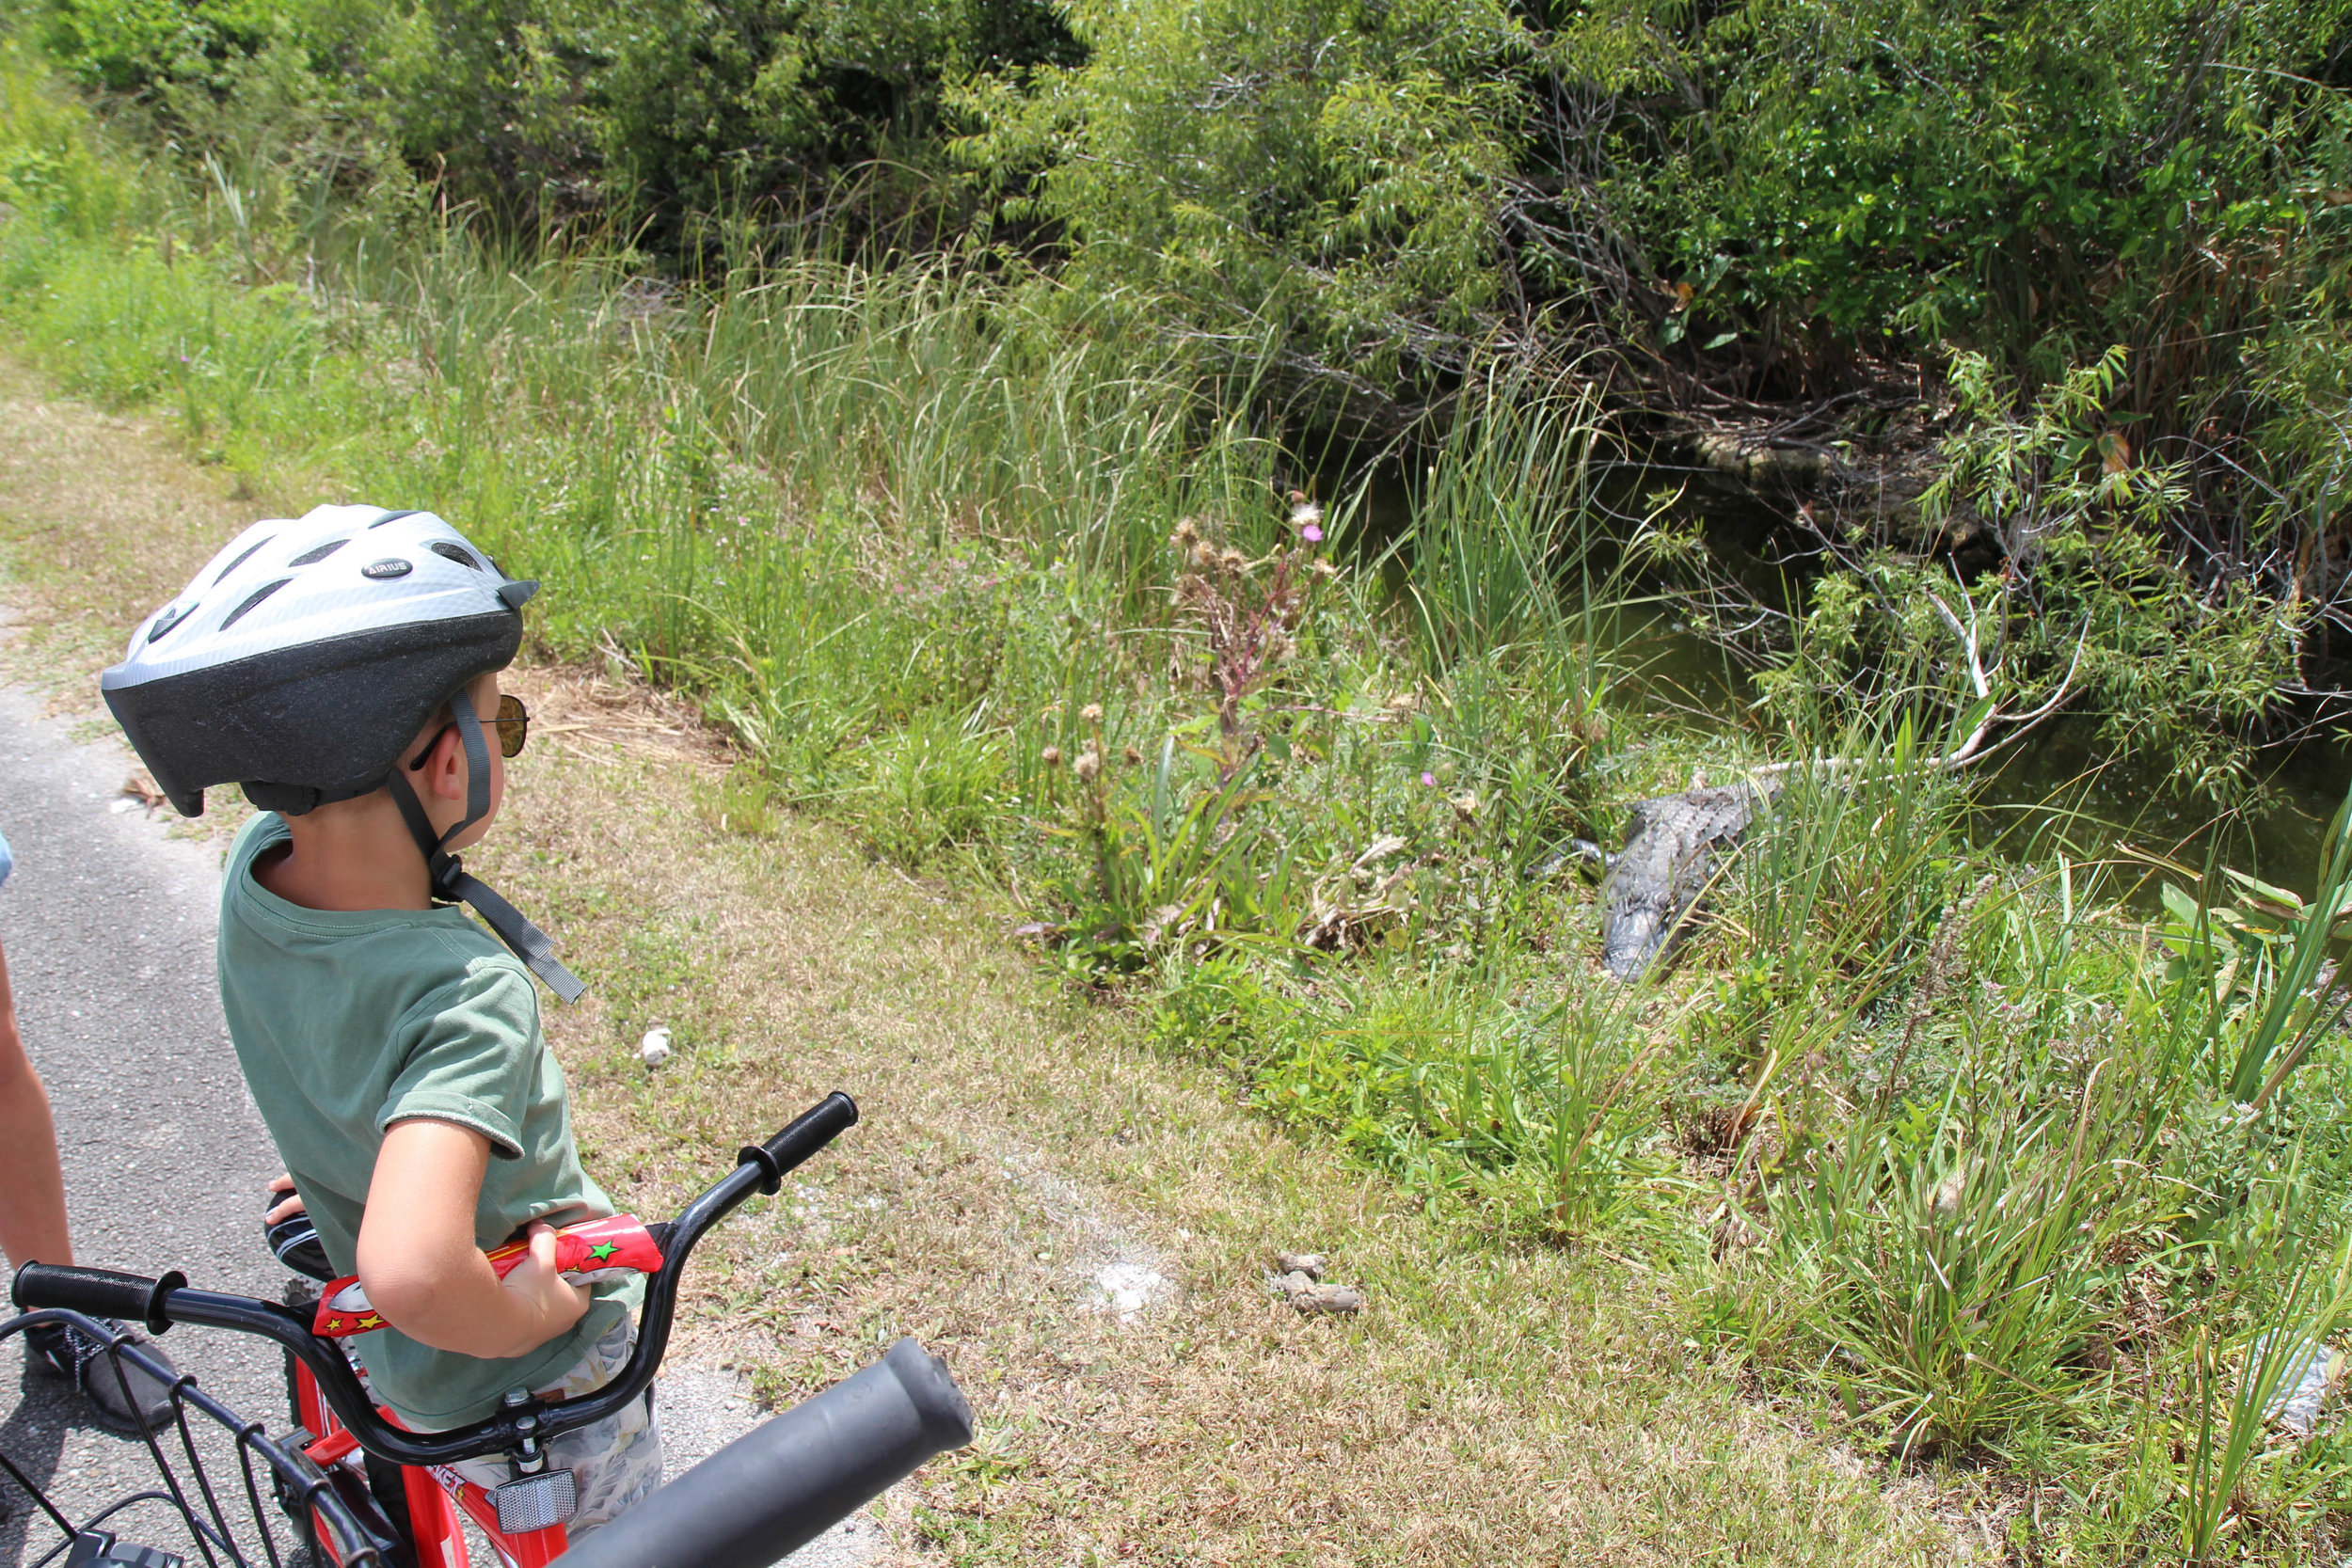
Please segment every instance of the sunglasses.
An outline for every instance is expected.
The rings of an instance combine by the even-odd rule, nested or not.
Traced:
[[[514,694],[501,694],[496,717],[490,722],[496,730],[501,755],[510,759],[518,755],[524,748],[528,736],[529,715],[524,704]],[[453,721],[437,732],[408,767],[410,771],[421,771],[442,736],[457,727]]]

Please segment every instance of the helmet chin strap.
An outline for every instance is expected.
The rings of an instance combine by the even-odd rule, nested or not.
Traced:
[[[550,941],[543,931],[488,886],[464,871],[459,858],[446,847],[490,813],[490,762],[487,742],[469,694],[461,689],[450,701],[469,767],[467,815],[447,832],[437,835],[423,806],[405,778],[405,769],[396,764],[389,782],[390,792],[427,864],[430,895],[438,903],[469,905],[499,938],[564,1003],[575,1001],[587,988],[554,957]]]

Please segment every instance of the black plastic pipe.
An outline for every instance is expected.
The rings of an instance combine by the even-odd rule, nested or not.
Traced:
[[[563,1568],[765,1568],[820,1535],[933,1456],[972,1441],[972,1410],[941,1360],[905,1338],[877,1362],[771,1420],[666,1484],[561,1557]]]

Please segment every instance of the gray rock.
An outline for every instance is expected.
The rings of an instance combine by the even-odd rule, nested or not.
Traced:
[[[1316,1284],[1292,1292],[1289,1297],[1290,1305],[1302,1313],[1349,1314],[1360,1311],[1364,1304],[1362,1293],[1353,1289],[1328,1284]]]

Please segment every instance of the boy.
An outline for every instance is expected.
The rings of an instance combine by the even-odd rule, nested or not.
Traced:
[[[107,700],[164,792],[184,815],[199,814],[207,785],[236,781],[261,811],[238,836],[227,864],[217,952],[224,1007],[244,1073],[298,1193],[271,1216],[306,1205],[331,1265],[359,1278],[389,1327],[355,1340],[375,1395],[416,1429],[446,1429],[491,1415],[510,1389],[575,1396],[609,1382],[628,1355],[639,1281],[569,1286],[555,1273],[552,1227],[613,1213],[613,1204],[581,1168],[569,1127],[564,1078],[540,1032],[533,971],[568,1001],[580,990],[536,927],[460,868],[454,853],[485,836],[503,799],[504,759],[521,751],[528,717],[497,681],[520,644],[520,608],[537,584],[512,580],[437,516],[323,506],[297,521],[255,524],[133,637],[131,657],[102,679]],[[550,1460],[578,1478],[574,1535],[605,1522],[659,1483],[660,1446],[648,1402],[550,1445]],[[501,1281],[483,1253],[523,1234],[532,1256]],[[485,1487],[513,1479],[507,1459],[493,1455],[456,1467]],[[450,906],[471,903],[505,945]]]

